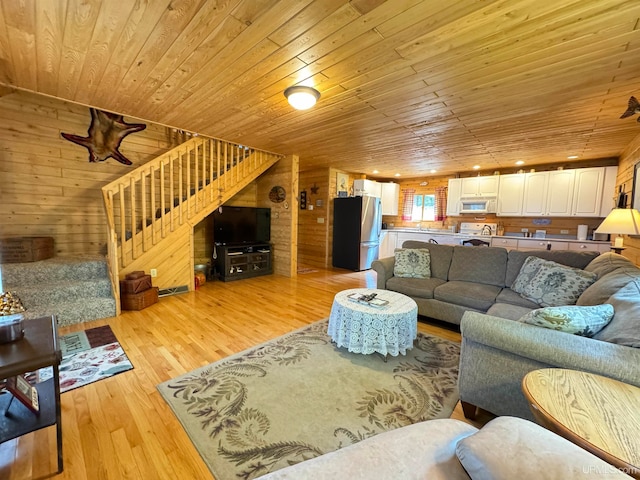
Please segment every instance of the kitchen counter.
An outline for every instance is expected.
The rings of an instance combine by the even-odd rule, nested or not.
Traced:
[[[525,237],[522,235],[508,233],[504,235],[472,235],[460,233],[454,233],[447,229],[426,229],[404,228],[390,228],[388,229],[383,229],[382,232],[404,232],[420,234],[439,235],[444,235],[462,238],[484,238],[488,239],[495,238],[518,239],[523,240],[544,240],[566,242],[581,242],[611,245],[611,241],[578,240],[577,238],[564,235],[552,236],[548,235],[544,238],[532,237]]]
[[[559,250],[578,250],[608,252],[611,248],[611,242],[587,240],[580,241],[575,238],[569,238],[565,236],[540,238],[509,234],[504,236],[492,235],[471,235],[460,233],[454,233],[447,229],[392,228],[383,230],[380,241],[379,258],[393,256],[396,248],[400,248],[405,241],[414,240],[427,242],[432,239],[439,244],[460,245],[463,240],[478,239],[488,242],[492,246],[502,247],[511,250],[542,250],[546,249]]]

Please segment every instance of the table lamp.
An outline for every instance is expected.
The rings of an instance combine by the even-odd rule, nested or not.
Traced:
[[[640,213],[637,209],[614,208],[607,216],[595,231],[595,233],[616,234],[613,249],[617,254],[624,248],[622,235],[640,235]]]

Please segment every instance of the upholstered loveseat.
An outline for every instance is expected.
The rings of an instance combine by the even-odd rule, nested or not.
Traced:
[[[395,257],[389,257],[377,260],[372,263],[372,269],[377,272],[377,288],[395,291],[409,296],[417,302],[419,315],[460,325],[464,312],[471,311],[486,313],[498,312],[498,316],[506,316],[516,312],[521,316],[522,312],[538,308],[539,304],[522,297],[511,289],[527,257],[534,256],[579,269],[586,267],[599,253],[593,252],[571,251],[567,250],[519,251],[513,250],[509,251],[500,247],[477,247],[441,245],[415,241],[406,241],[403,245],[403,249],[420,249],[429,251],[430,273],[427,278],[407,278],[394,275]]]
[[[627,479],[631,478],[588,452],[538,425],[518,418],[501,417],[491,421],[480,430],[466,423],[452,419],[441,419],[422,422],[386,432],[341,449],[288,467],[263,476],[260,480],[307,480],[388,480],[411,479],[448,480],[511,480],[515,478],[545,480],[560,479],[567,480],[588,478]]]

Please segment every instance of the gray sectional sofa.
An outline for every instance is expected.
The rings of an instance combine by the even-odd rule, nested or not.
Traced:
[[[372,263],[372,269],[377,272],[377,288],[390,290],[405,294],[416,300],[419,315],[460,325],[463,314],[468,311],[491,313],[508,318],[519,317],[526,312],[540,306],[522,297],[510,289],[527,257],[532,255],[568,266],[583,269],[597,256],[598,252],[587,252],[563,250],[508,251],[500,247],[477,247],[441,245],[415,241],[405,241],[402,248],[429,250],[431,262],[431,278],[407,278],[394,276],[394,256],[377,260]]]
[[[420,242],[405,242],[403,248],[426,248],[430,250],[432,279],[394,278],[393,273],[393,257],[379,260],[372,265],[378,274],[378,288],[386,288],[412,296],[419,305],[419,314],[454,323],[460,323],[462,342],[458,386],[464,414],[473,419],[477,406],[496,415],[509,415],[534,420],[521,389],[522,378],[530,371],[542,368],[566,368],[585,371],[616,379],[640,387],[640,269],[621,255],[610,253],[595,256],[588,252],[554,251],[501,251],[497,248],[433,245]],[[594,273],[598,279],[580,295],[576,302],[577,306],[613,305],[614,315],[610,323],[592,338],[584,337],[520,322],[522,316],[541,306],[521,297],[510,289],[528,255],[536,256]]]

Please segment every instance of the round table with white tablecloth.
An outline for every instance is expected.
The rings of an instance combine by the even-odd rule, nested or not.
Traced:
[[[376,289],[348,289],[340,292],[335,296],[329,319],[328,334],[339,347],[347,347],[349,352],[367,354],[376,352],[385,355],[396,356],[400,353],[404,355],[407,349],[412,349],[414,341],[417,337],[417,305],[414,300],[404,295],[392,291]],[[354,301],[348,297],[353,294],[369,294],[376,293],[376,298],[389,303],[381,307],[376,307]]]

